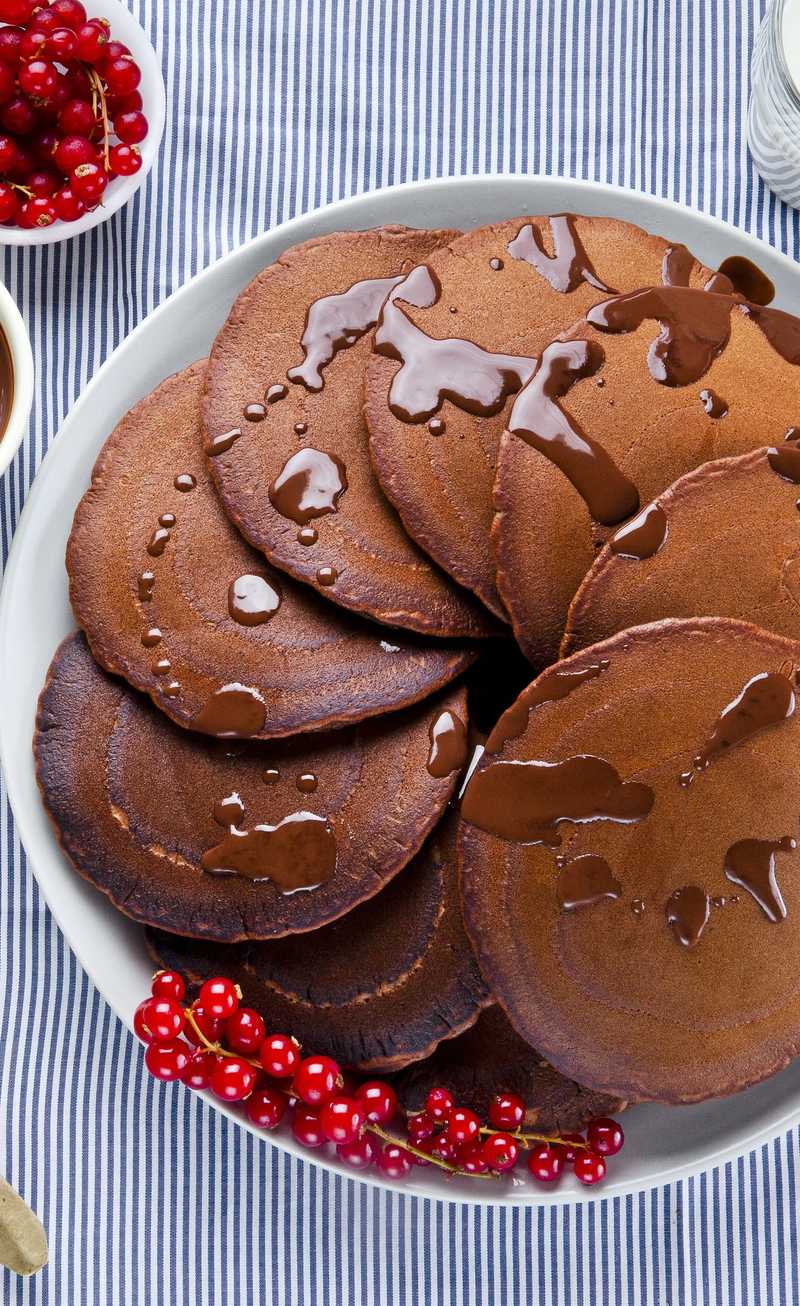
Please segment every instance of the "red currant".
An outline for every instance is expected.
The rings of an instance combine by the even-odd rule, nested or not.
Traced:
[[[32,3],[28,0],[0,0],[0,22],[13,24],[24,23],[29,19],[32,9]]]
[[[220,1057],[213,1071],[210,1084],[212,1092],[221,1099],[230,1102],[239,1101],[249,1096],[256,1084],[257,1072],[248,1062],[238,1057]]]
[[[320,1122],[319,1113],[316,1109],[298,1105],[293,1111],[292,1120],[292,1131],[298,1142],[307,1147],[313,1148],[320,1147],[327,1141]]]
[[[329,1140],[338,1144],[352,1142],[359,1136],[365,1123],[366,1115],[363,1104],[352,1097],[336,1096],[325,1103],[320,1112],[320,1123],[324,1133]]]
[[[228,977],[218,976],[205,981],[200,989],[199,1002],[209,1014],[221,1019],[225,1019],[233,1014],[237,1010],[239,1003],[239,995],[236,985]],[[82,187],[77,189],[83,198]],[[85,166],[96,168],[95,164]]]
[[[525,1106],[523,1100],[518,1095],[508,1092],[504,1092],[493,1096],[489,1106],[489,1122],[494,1128],[502,1130],[517,1129],[522,1125],[525,1117]]]
[[[164,1081],[173,1081],[180,1078],[189,1060],[190,1050],[187,1044],[181,1038],[169,1043],[152,1043],[148,1045],[145,1054],[145,1063],[149,1072],[157,1078]]]
[[[298,1043],[288,1035],[278,1034],[273,1034],[266,1037],[260,1049],[261,1064],[266,1072],[273,1077],[279,1079],[289,1078],[294,1075],[300,1063],[300,1052]]]
[[[411,1154],[398,1144],[390,1143],[377,1152],[376,1160],[378,1168],[385,1177],[392,1179],[400,1179],[405,1177],[409,1174],[413,1163]]]
[[[44,197],[34,197],[23,202],[20,211],[20,225],[30,228],[47,228],[55,222],[57,214],[51,199]]]
[[[530,1150],[527,1160],[528,1169],[532,1176],[539,1182],[550,1183],[556,1182],[561,1176],[564,1166],[564,1156],[560,1149],[552,1147],[548,1144],[542,1144]]]
[[[95,163],[95,152],[94,147],[87,137],[76,134],[70,134],[57,141],[53,153],[53,157],[60,170],[67,175],[83,164]]]
[[[341,1086],[342,1081],[339,1066],[332,1058],[322,1055],[308,1057],[301,1061],[294,1079],[293,1092],[308,1105],[319,1106],[330,1100]]]
[[[11,101],[15,91],[15,76],[13,68],[8,63],[0,63],[0,103],[5,104]]]
[[[46,100],[53,92],[58,82],[58,74],[53,64],[47,60],[36,59],[22,65],[18,75],[20,89],[34,100]],[[0,92],[3,86],[0,82]]]
[[[116,39],[111,39],[110,34],[110,27],[107,27],[107,33],[109,36],[109,41],[106,50],[106,59],[111,60],[132,55],[128,46]],[[98,22],[104,20],[94,20]]]
[[[198,1050],[192,1053],[180,1075],[181,1081],[188,1087],[197,1091],[205,1090],[210,1086],[213,1073],[216,1067],[218,1058],[215,1053],[208,1050]]]
[[[356,1169],[367,1169],[373,1162],[375,1155],[375,1144],[366,1133],[350,1142],[339,1144],[336,1149],[338,1157],[347,1164]]]
[[[75,99],[83,102],[92,103],[92,87],[85,70],[82,65],[77,65],[67,71],[63,78],[68,94],[68,98]]]
[[[355,1095],[365,1108],[367,1119],[374,1123],[384,1125],[389,1123],[395,1116],[397,1108],[397,1096],[391,1085],[379,1080],[373,1080],[362,1083],[356,1090]]]
[[[88,138],[98,124],[89,102],[75,98],[69,98],[61,110],[58,119],[59,130],[66,136],[75,135]]]
[[[209,1043],[218,1043],[221,1036],[223,1025],[222,1021],[208,1013],[199,1003],[194,1003],[191,1009],[192,1018],[203,1036]],[[195,1031],[190,1021],[187,1020],[186,1035],[193,1044],[201,1044],[202,1040]]]
[[[425,1103],[425,1111],[438,1122],[445,1122],[455,1105],[455,1101],[452,1094],[447,1089],[440,1087],[433,1087],[428,1094]]]
[[[26,135],[32,131],[36,125],[37,120],[35,111],[30,103],[24,96],[16,95],[6,102],[0,110],[0,124],[7,131],[17,136]]]
[[[25,184],[32,192],[35,197],[52,197],[58,188],[59,179],[53,172],[47,169],[40,169],[32,172],[25,178]]]
[[[54,151],[58,142],[58,136],[55,130],[48,128],[43,128],[33,134],[30,138],[30,144],[37,162],[44,167],[50,166],[53,162]]]
[[[141,73],[139,67],[129,54],[120,54],[112,53],[109,47],[115,43],[109,43],[106,52],[106,56],[100,68],[100,73],[111,95],[127,95],[136,90],[141,79]]]
[[[42,58],[45,52],[48,38],[46,33],[35,28],[31,28],[24,31],[20,40],[19,51],[20,58],[26,61]]]
[[[574,1171],[578,1180],[585,1185],[590,1186],[602,1181],[606,1173],[606,1164],[602,1157],[589,1150],[582,1150],[576,1157],[574,1165]]]
[[[17,158],[15,163],[9,170],[10,175],[17,181],[23,180],[35,167],[37,162],[32,153],[26,146],[18,142],[17,145]]]
[[[87,21],[87,14],[83,4],[78,0],[52,0],[49,11],[54,14],[63,26],[75,31]]]
[[[163,1042],[171,1042],[182,1033],[185,1022],[184,1012],[180,1005],[170,998],[150,998],[143,1018],[150,1031],[152,1041]],[[27,203],[33,204],[34,200]]]
[[[288,1103],[287,1097],[280,1089],[271,1086],[253,1092],[246,1102],[246,1113],[251,1122],[260,1128],[273,1129],[280,1123],[286,1111]]]
[[[251,1008],[241,1007],[225,1022],[224,1036],[226,1044],[231,1050],[247,1055],[252,1055],[257,1053],[266,1033],[264,1022],[260,1014]]]
[[[587,1139],[591,1149],[597,1154],[603,1156],[614,1156],[622,1149],[624,1142],[624,1134],[620,1125],[611,1118],[596,1118],[589,1123],[587,1131]]]
[[[132,145],[140,143],[146,136],[148,131],[148,123],[144,114],[138,110],[129,110],[118,113],[113,122],[114,132],[121,142]]]
[[[153,977],[151,984],[151,992],[154,997],[168,997],[179,1003],[183,1001],[185,994],[185,983],[182,976],[174,970],[160,970]]]
[[[80,61],[92,65],[98,65],[105,58],[108,44],[108,36],[104,27],[97,22],[91,21],[80,26],[77,30],[77,54]]]
[[[0,135],[0,172],[6,173],[12,170],[18,161],[18,151],[17,146],[13,138],[7,135]]]
[[[121,143],[112,147],[109,152],[109,168],[112,173],[119,176],[131,176],[138,172],[142,165],[142,158],[138,146]]]
[[[0,29],[0,60],[15,68],[19,62],[21,57],[21,44],[24,34],[23,28],[7,26]]]
[[[427,1112],[423,1111],[408,1116],[406,1126],[409,1140],[416,1144],[427,1138],[431,1137],[435,1130],[435,1121]]]
[[[5,223],[12,222],[17,216],[19,208],[19,202],[16,194],[12,188],[4,183],[0,183],[0,222]]]
[[[63,65],[71,63],[76,58],[78,42],[75,31],[62,26],[46,36],[46,51],[50,58]]]
[[[131,111],[140,111],[143,106],[143,101],[140,92],[137,90],[126,96],[107,96],[107,110],[112,118],[121,113]]]
[[[50,6],[45,6],[37,8],[31,20],[30,26],[48,33],[64,25],[60,19]]]
[[[449,1163],[454,1163],[456,1159],[456,1149],[445,1133],[441,1133],[423,1142],[420,1146],[420,1150]]]
[[[489,1168],[499,1173],[503,1173],[512,1169],[516,1164],[520,1151],[519,1142],[507,1133],[498,1132],[487,1137],[482,1146],[482,1155]]]
[[[457,1163],[459,1168],[469,1174],[475,1174],[484,1173],[490,1168],[485,1158],[483,1146],[479,1143],[474,1143],[458,1154]]]
[[[567,1133],[560,1136],[559,1144],[554,1144],[562,1153],[566,1164],[574,1164],[575,1159],[580,1150],[584,1150],[582,1145],[585,1145],[585,1140],[581,1134],[575,1133]]]
[[[460,1107],[453,1107],[448,1116],[446,1130],[448,1139],[455,1147],[471,1142],[478,1137],[481,1127],[479,1118],[471,1109]]]
[[[148,998],[139,1003],[134,1013],[133,1020],[134,1032],[139,1039],[146,1043],[150,1042],[152,1038],[152,1033],[147,1021],[147,1016],[151,999]],[[12,197],[13,195],[18,208],[15,192],[11,191]],[[7,187],[4,187],[5,190],[11,190]],[[15,211],[9,216],[14,216]]]

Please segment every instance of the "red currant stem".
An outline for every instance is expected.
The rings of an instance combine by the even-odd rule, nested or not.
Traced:
[[[411,1142],[390,1133],[375,1123],[367,1121],[364,1129],[373,1133],[387,1143],[398,1145],[411,1154],[427,1162],[435,1165],[455,1176],[470,1178],[491,1179],[498,1179],[498,1175],[490,1171],[473,1173],[462,1170],[441,1158],[435,1156],[423,1151],[415,1146]]]
[[[33,197],[33,191],[28,187],[12,181],[5,181],[4,184],[9,186],[13,190],[22,192],[29,199]]]
[[[497,1130],[490,1127],[481,1126],[480,1133],[486,1135],[493,1135],[498,1133],[507,1134],[517,1140],[523,1148],[529,1148],[535,1144],[542,1143],[550,1145],[560,1145],[583,1150],[591,1150],[588,1143],[584,1141],[572,1140],[568,1142],[559,1135],[550,1135],[511,1129],[507,1130]]]
[[[98,105],[103,125],[103,149],[105,170],[109,173],[109,141],[110,131],[105,92],[100,76],[95,69],[90,67],[87,72],[92,89],[92,102],[93,112],[96,118]]]

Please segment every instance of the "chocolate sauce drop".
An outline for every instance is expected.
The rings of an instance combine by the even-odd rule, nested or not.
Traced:
[[[296,786],[299,791],[303,793],[312,793],[316,791],[318,787],[318,777],[310,772],[299,774],[296,780]]]
[[[665,909],[667,923],[671,928],[676,939],[683,947],[692,948],[697,944],[709,919],[710,909],[709,897],[706,891],[694,885],[688,885],[674,891],[667,903]]]
[[[154,647],[162,640],[162,631],[157,627],[152,627],[141,634],[141,642],[143,646],[149,648]]]
[[[252,627],[262,624],[270,619],[277,612],[281,602],[281,593],[275,584],[258,575],[245,574],[232,581],[228,589],[228,610],[232,619],[243,626]]]
[[[412,423],[427,421],[446,399],[473,415],[489,416],[500,411],[510,395],[516,393],[534,372],[536,360],[489,352],[468,340],[456,338],[438,339],[428,336],[397,306],[399,300],[421,307],[431,306],[439,298],[439,284],[430,268],[420,264],[392,291],[383,308],[374,339],[374,352],[402,363],[393,378],[389,392],[389,409],[401,420]]]
[[[750,679],[738,695],[722,711],[708,741],[693,760],[694,772],[705,770],[714,759],[729,748],[746,741],[768,727],[790,718],[795,712],[796,700],[792,681],[781,672],[758,673]],[[693,771],[686,771],[679,779],[687,787],[693,779]]]
[[[285,398],[288,393],[288,387],[283,383],[278,382],[269,386],[265,394],[266,404],[271,405]]]
[[[159,518],[159,524],[163,527],[171,529],[174,528],[177,523],[176,515],[171,512],[163,512]]]
[[[172,698],[179,696],[181,688],[181,683],[177,681],[173,681],[164,686],[161,692],[167,697]]]
[[[661,331],[648,351],[648,367],[656,382],[670,386],[688,385],[699,380],[726,346],[730,335],[730,313],[736,302],[728,296],[682,286],[667,285],[646,288],[626,293],[592,306],[586,314],[587,320],[599,330],[612,333],[634,332],[648,319],[660,323]]]
[[[316,573],[317,582],[324,587],[328,587],[333,586],[338,578],[338,572],[335,568],[326,565],[319,568]]]
[[[225,798],[213,804],[213,816],[215,821],[225,828],[236,827],[240,825],[244,818],[245,808],[240,796],[237,792],[233,792]]]
[[[231,827],[220,843],[203,854],[201,861],[203,869],[213,872],[232,872],[255,881],[270,879],[284,893],[316,888],[331,879],[335,870],[337,854],[335,835],[326,818],[301,810],[287,816],[274,826],[263,824],[244,831]]]
[[[430,775],[438,779],[444,778],[463,767],[467,757],[467,733],[464,723],[457,714],[445,709],[431,723],[429,729],[430,750],[426,765]]]
[[[643,914],[646,908],[645,902],[640,898],[634,898],[631,904],[631,907],[634,914],[639,917]]]
[[[235,428],[225,433],[223,433],[205,442],[204,449],[205,454],[210,457],[214,457],[230,450],[236,440],[240,438],[242,433],[239,428]]]
[[[668,532],[668,524],[666,514],[659,504],[655,502],[648,505],[630,521],[620,528],[610,540],[610,550],[620,557],[637,560],[642,560],[654,556],[665,543]]]
[[[444,420],[438,417],[433,417],[428,423],[428,429],[431,434],[435,436],[442,435],[446,429],[446,424]]]
[[[193,728],[219,737],[247,737],[258,733],[264,726],[266,719],[266,705],[260,693],[256,690],[234,682],[215,691],[191,723]]]
[[[156,661],[152,667],[153,674],[159,677],[167,675],[171,670],[171,663],[168,658],[163,658]]]
[[[581,824],[603,819],[626,824],[642,820],[650,813],[655,797],[653,790],[641,783],[622,781],[614,767],[603,759],[589,755],[577,755],[560,762],[531,761],[523,762],[494,761],[476,771],[467,787],[462,804],[463,819],[500,838],[526,843],[541,843],[551,847],[559,846],[561,840],[556,827],[562,820]]]
[[[191,473],[179,473],[174,480],[174,488],[183,493],[187,493],[194,489],[196,485],[196,479]]]
[[[675,244],[666,250],[662,263],[662,284],[670,286],[689,286],[691,271],[695,262],[694,257],[684,244]]]
[[[584,433],[577,423],[558,403],[578,380],[593,375],[602,364],[605,355],[598,344],[584,340],[551,343],[543,351],[536,372],[515,401],[508,424],[509,431],[549,458],[567,477],[584,500],[593,518],[606,525],[614,525],[634,513],[639,505],[638,491],[617,466],[604,448]]]
[[[730,256],[720,264],[719,271],[730,280],[734,290],[747,300],[761,306],[769,305],[775,294],[775,286],[768,276],[750,260],[742,256]]]
[[[562,911],[571,911],[597,904],[606,899],[618,899],[622,893],[622,888],[605,859],[592,854],[585,854],[565,863],[560,867],[556,885],[556,893],[558,904]]]
[[[594,679],[610,667],[609,659],[604,659],[578,670],[560,670],[556,667],[544,673],[525,690],[499,720],[488,737],[485,748],[486,752],[492,754],[500,752],[506,742],[519,737],[526,731],[531,710],[542,704],[559,701],[567,697],[581,685]]]
[[[549,220],[554,252],[552,256],[546,253],[539,229],[532,224],[525,224],[506,248],[513,258],[529,262],[540,275],[546,279],[553,289],[560,293],[573,292],[583,281],[602,292],[614,293],[612,289],[599,279],[577,233],[574,216],[570,214],[553,215]]]
[[[800,484],[800,447],[796,447],[792,442],[781,447],[773,447],[768,450],[768,461],[770,466],[781,478],[795,484]]]
[[[259,422],[264,420],[266,416],[266,409],[264,405],[260,403],[248,403],[243,410],[243,415],[247,421],[254,422]]]
[[[138,597],[140,602],[147,602],[151,600],[155,583],[155,575],[150,571],[143,571],[138,579]]]
[[[748,891],[760,906],[770,921],[775,923],[786,918],[787,911],[776,877],[776,853],[793,851],[797,846],[796,840],[789,835],[776,840],[746,839],[733,844],[726,853],[724,867],[727,878]]]
[[[263,772],[262,777],[263,782],[268,785],[274,785],[280,780],[280,771],[276,768],[268,768]]]
[[[291,456],[269,488],[269,498],[276,511],[300,525],[305,525],[313,519],[337,511],[340,499],[347,488],[346,468],[337,456],[309,447],[304,447]]]
[[[707,415],[714,419],[720,419],[727,415],[729,410],[727,402],[723,399],[711,389],[704,389],[700,391],[700,398]]]
[[[497,271],[504,269],[504,263],[502,259],[497,257],[494,257],[489,260],[489,265],[492,270]]]
[[[319,537],[316,529],[309,526],[301,528],[297,534],[297,541],[302,545],[307,547],[317,543]]]
[[[308,428],[306,422],[300,421],[294,424],[294,430],[297,435],[303,435],[307,432]]]
[[[757,324],[775,351],[787,362],[793,365],[800,365],[800,319],[793,315],[778,309],[751,304],[741,304],[741,311]]]
[[[376,325],[383,305],[390,291],[403,280],[402,275],[388,278],[372,279],[357,282],[345,292],[320,298],[309,307],[301,343],[304,359],[302,364],[289,369],[287,375],[291,381],[301,383],[310,391],[320,391],[324,384],[322,373],[339,350],[350,345]]]
[[[150,556],[157,557],[162,556],[170,539],[170,530],[164,527],[158,527],[153,533],[147,545],[147,551]]]
[[[800,428],[791,425],[784,434],[784,440],[790,442],[800,440]]]

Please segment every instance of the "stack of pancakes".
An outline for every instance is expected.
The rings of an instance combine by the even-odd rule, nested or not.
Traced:
[[[236,300],[208,358],[163,382],[110,433],[75,516],[66,559],[78,632],[57,650],[41,697],[34,750],[45,807],[75,868],[146,929],[153,957],[200,981],[227,972],[268,1022],[359,1071],[393,1072],[409,1108],[442,1080],[477,1107],[503,1087],[521,1093],[539,1125],[570,1130],[628,1100],[691,1101],[732,1091],[772,1073],[799,1051],[800,771],[795,771],[795,672],[800,663],[800,405],[797,400],[800,322],[769,306],[772,286],[742,259],[710,272],[679,246],[611,218],[522,217],[465,233],[391,228],[325,236],[283,253]]]

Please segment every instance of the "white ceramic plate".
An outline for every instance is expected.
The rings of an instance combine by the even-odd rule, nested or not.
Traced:
[[[37,697],[57,643],[73,628],[63,558],[72,517],[103,441],[126,410],[167,375],[206,354],[234,296],[264,266],[292,244],[326,232],[398,222],[421,227],[468,227],[519,214],[568,211],[613,215],[685,244],[710,267],[733,253],[751,257],[778,286],[777,305],[800,313],[800,269],[785,256],[723,223],[667,202],[604,185],[552,179],[485,176],[403,185],[339,203],[290,222],[242,247],[196,277],[157,309],[109,358],[76,404],[43,463],[20,520],[7,567],[0,605],[0,755],[20,836],[45,897],[76,955],[114,1010],[130,1028],[135,1006],[147,992],[152,969],[139,929],[75,874],[58,848],[39,799],[31,752]],[[625,1115],[626,1147],[609,1168],[609,1179],[597,1190],[582,1189],[571,1177],[551,1192],[523,1179],[514,1182],[446,1181],[433,1168],[415,1169],[402,1191],[458,1200],[556,1204],[630,1193],[686,1176],[733,1158],[800,1122],[800,1061],[773,1079],[731,1099],[685,1108],[639,1106]],[[269,1139],[296,1154],[354,1175],[331,1157],[305,1152],[285,1130]],[[188,1091],[170,1084],[164,1092]]]

